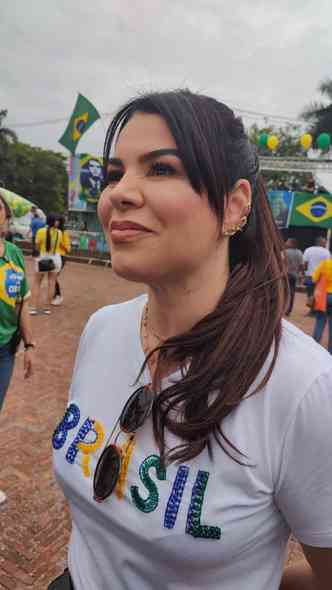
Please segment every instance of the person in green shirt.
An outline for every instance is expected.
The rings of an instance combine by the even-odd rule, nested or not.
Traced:
[[[15,245],[2,238],[5,234],[11,213],[10,208],[0,192],[0,410],[1,410],[9,385],[11,377],[13,372],[16,352],[13,348],[13,342],[18,326],[18,316],[19,318],[19,325],[24,344],[24,375],[27,379],[33,372],[33,350],[34,346],[27,303],[30,293],[25,270],[24,258],[20,249]],[[7,498],[0,489],[0,504]]]

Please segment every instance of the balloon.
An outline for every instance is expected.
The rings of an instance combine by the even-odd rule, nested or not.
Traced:
[[[330,146],[331,142],[331,138],[330,134],[326,133],[322,133],[318,136],[317,140],[317,144],[320,150],[321,149],[323,151],[328,150]]]
[[[277,148],[279,144],[279,140],[277,136],[275,135],[269,135],[268,137],[267,144],[268,148],[272,151],[273,151]]]
[[[261,133],[259,137],[258,142],[260,146],[265,147],[267,144],[268,138],[268,134],[266,133]]]
[[[312,144],[312,138],[311,134],[307,133],[306,133],[301,136],[300,141],[301,145],[305,151],[309,150]]]

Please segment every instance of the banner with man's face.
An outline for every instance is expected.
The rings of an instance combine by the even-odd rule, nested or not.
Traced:
[[[90,210],[95,211],[98,200],[102,189],[103,175],[103,161],[102,157],[96,157],[89,154],[77,154],[69,158],[68,165],[69,186],[68,191],[68,210],[85,211]]]

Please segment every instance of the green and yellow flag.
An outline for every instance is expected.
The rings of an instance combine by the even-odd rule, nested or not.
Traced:
[[[301,193],[295,193],[294,196],[292,211],[290,221],[290,225],[299,226],[315,226],[327,228],[332,228],[332,197],[329,195],[316,195]]]
[[[100,116],[97,110],[91,102],[81,94],[79,94],[71,117],[66,129],[59,142],[73,154],[74,154],[78,143],[83,134],[92,126],[94,122],[100,118]]]

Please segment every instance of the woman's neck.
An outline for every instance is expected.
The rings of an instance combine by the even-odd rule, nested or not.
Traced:
[[[219,274],[214,268],[214,273],[202,273],[206,276],[192,277],[186,281],[178,281],[175,286],[163,286],[157,287],[149,286],[148,292],[149,298],[149,310],[148,329],[164,340],[171,337],[189,330],[200,320],[215,309],[218,302],[225,289],[229,274],[228,264],[224,264],[224,268],[218,267],[220,271]]]

